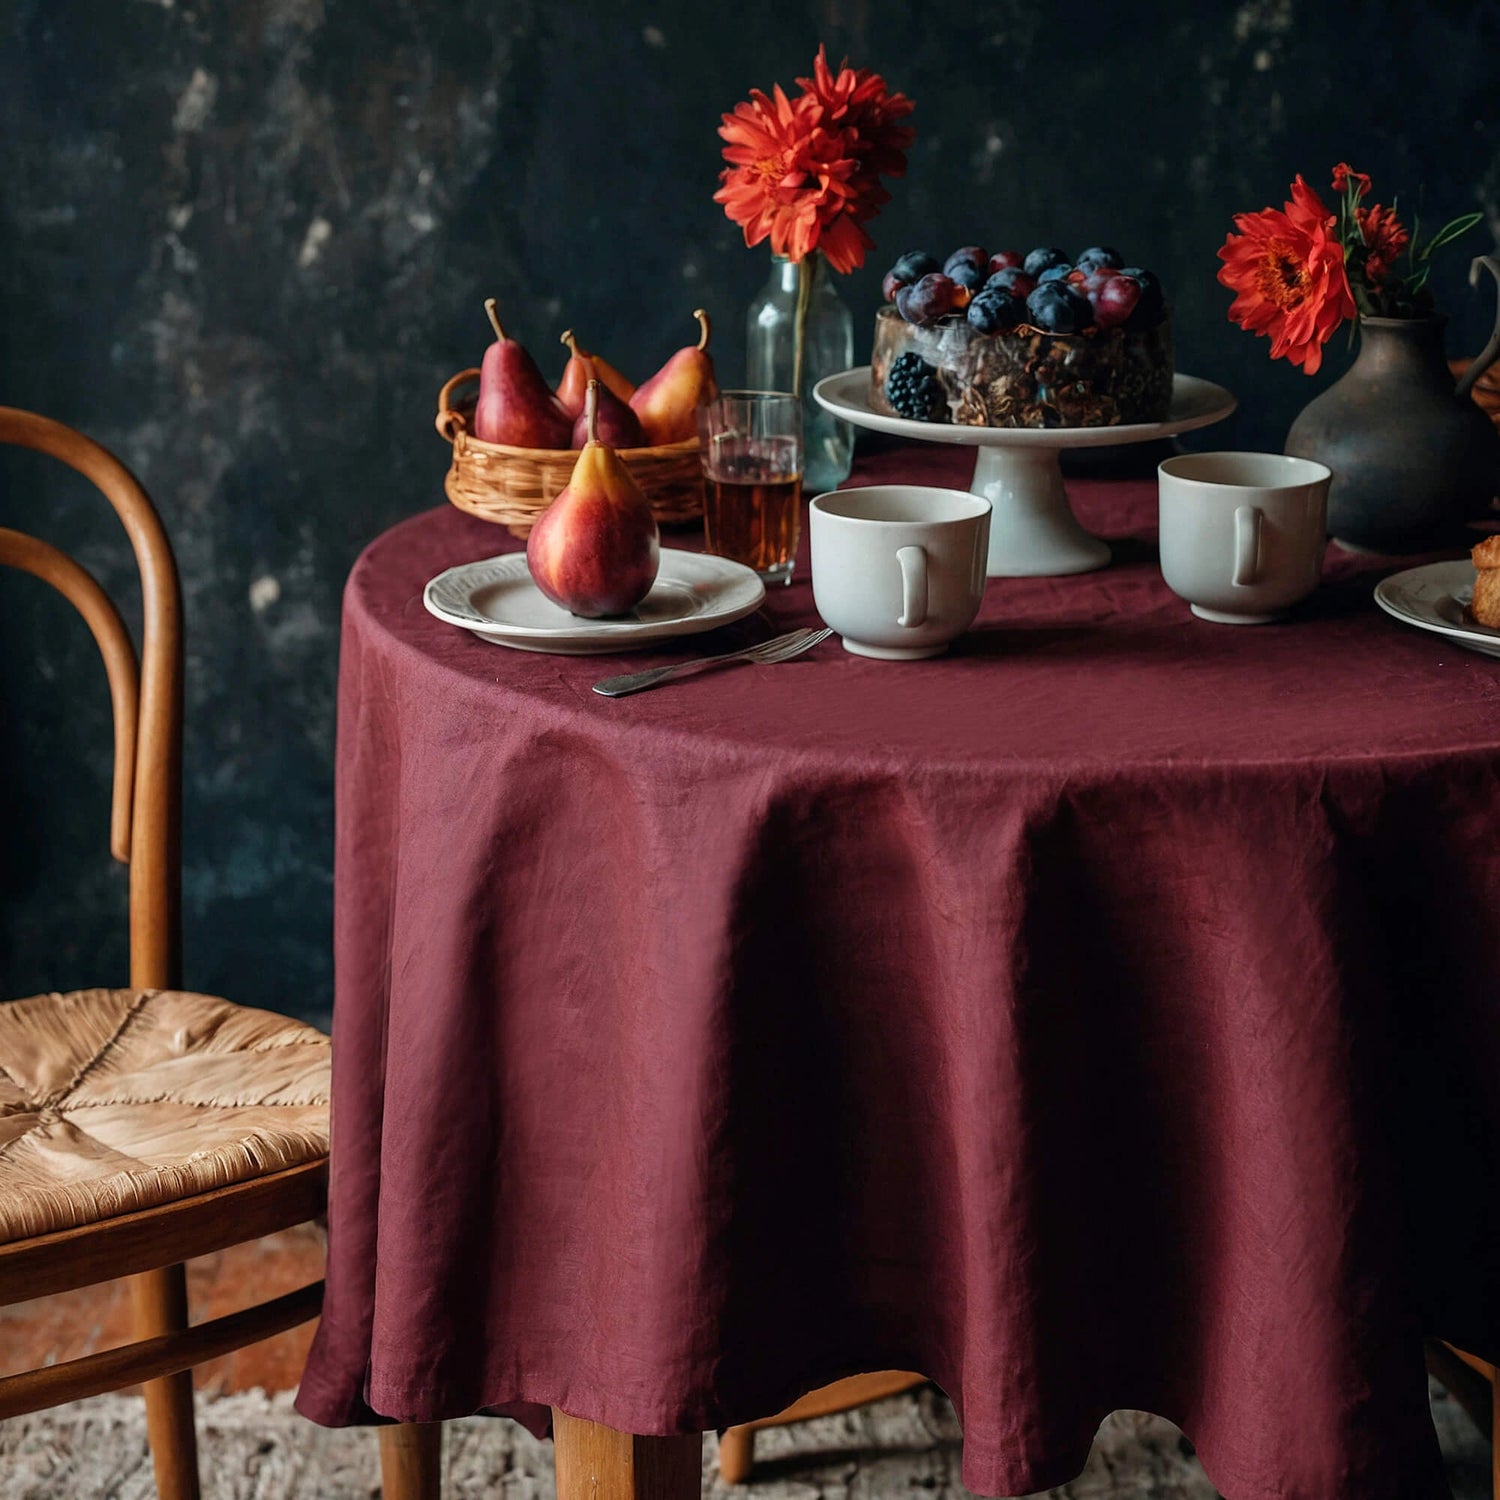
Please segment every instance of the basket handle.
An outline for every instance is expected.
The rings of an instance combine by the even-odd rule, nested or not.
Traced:
[[[451,407],[450,402],[452,394],[457,387],[470,380],[479,378],[482,372],[477,368],[468,368],[454,375],[440,389],[438,400],[438,410],[435,420],[436,431],[447,440],[454,443],[465,430],[465,422],[462,414]]]

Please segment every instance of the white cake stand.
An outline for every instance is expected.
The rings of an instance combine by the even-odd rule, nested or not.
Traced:
[[[812,396],[834,416],[860,427],[918,440],[978,448],[971,491],[990,500],[993,506],[987,572],[989,576],[1058,576],[1086,572],[1105,566],[1111,558],[1107,544],[1084,531],[1071,510],[1060,467],[1060,453],[1065,449],[1138,443],[1204,427],[1228,417],[1238,403],[1227,389],[1202,379],[1176,374],[1170,410],[1165,421],[1109,427],[1034,429],[977,427],[923,422],[883,414],[870,406],[870,367],[864,365],[819,381]]]

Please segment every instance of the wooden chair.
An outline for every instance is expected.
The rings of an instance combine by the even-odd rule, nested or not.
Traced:
[[[180,781],[183,659],[178,578],[169,543],[146,493],[119,461],[90,439],[48,418],[0,406],[0,441],[50,455],[90,479],[113,505],[127,532],[142,579],[143,625],[140,661],[118,613],[93,578],[62,551],[19,532],[0,527],[0,562],[35,575],[62,593],[83,615],[104,657],[113,708],[115,746],[111,850],[129,869],[130,987],[47,994],[0,1006],[0,1306],[128,1275],[137,1342],[0,1380],[0,1417],[9,1417],[143,1381],[157,1490],[163,1500],[199,1497],[191,1367],[309,1320],[321,1307],[321,1282],[197,1326],[189,1326],[183,1261],[313,1219],[324,1211],[327,1179],[328,1040],[297,1021],[179,990]]]
[[[719,1462],[721,1477],[728,1485],[748,1482],[753,1468],[755,1436],[758,1431],[840,1412],[896,1395],[926,1383],[926,1378],[911,1372],[887,1371],[853,1376],[810,1392],[777,1415],[727,1429],[720,1435]]]

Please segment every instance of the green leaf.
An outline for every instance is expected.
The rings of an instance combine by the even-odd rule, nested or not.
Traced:
[[[1454,240],[1470,230],[1482,220],[1483,216],[1481,212],[1474,212],[1454,219],[1437,232],[1426,246],[1423,252],[1424,259],[1441,246]]]

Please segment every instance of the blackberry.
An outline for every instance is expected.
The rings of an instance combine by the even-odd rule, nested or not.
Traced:
[[[903,417],[918,421],[941,422],[947,420],[947,405],[935,368],[914,351],[908,351],[897,358],[890,367],[885,385],[885,396],[892,408]]]

